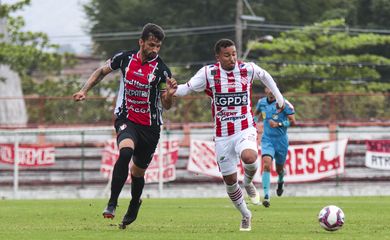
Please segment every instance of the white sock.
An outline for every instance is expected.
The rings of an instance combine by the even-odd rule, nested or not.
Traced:
[[[243,163],[244,171],[244,177],[243,181],[244,185],[245,186],[249,185],[252,181],[254,177],[257,172],[259,166],[258,161],[255,161],[255,162],[251,164],[247,164]]]
[[[246,203],[244,200],[243,194],[241,189],[238,183],[236,182],[235,184],[231,185],[229,185],[225,184],[228,195],[233,203],[237,209],[241,212],[242,216],[246,217],[250,217],[251,215],[251,213],[247,207]]]

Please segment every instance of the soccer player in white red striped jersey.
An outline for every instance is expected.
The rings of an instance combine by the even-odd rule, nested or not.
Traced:
[[[243,183],[246,191],[254,204],[260,204],[259,194],[252,182],[254,176],[258,169],[259,165],[258,160],[257,133],[251,108],[252,104],[251,99],[251,88],[254,80],[261,80],[275,95],[279,108],[283,110],[284,104],[284,99],[273,79],[268,72],[251,62],[243,62],[237,60],[237,54],[235,45],[233,41],[229,39],[220,39],[215,45],[215,54],[217,62],[212,65],[205,66],[198,71],[187,83],[178,85],[175,96],[184,96],[192,92],[208,92],[212,99],[212,111],[214,115],[215,127],[215,144],[217,161],[225,184],[227,193],[233,203],[242,215],[240,231],[250,231],[252,215],[245,202],[243,194],[237,179],[237,165],[240,159],[242,160],[245,173]]]

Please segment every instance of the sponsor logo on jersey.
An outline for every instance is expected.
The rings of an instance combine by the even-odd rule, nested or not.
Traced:
[[[141,77],[145,75],[142,73],[142,69],[141,68],[137,71],[134,71],[133,74],[137,76],[141,76]]]
[[[238,106],[243,106],[248,105],[248,93],[246,92],[236,92],[234,93],[215,93],[215,105],[219,107]]]
[[[138,105],[146,104],[150,104],[150,102],[149,101],[135,100],[131,99],[127,99],[127,102],[134,104],[140,104]]]
[[[147,78],[149,83],[154,81],[156,78],[157,77],[153,74],[151,73],[147,75]]]
[[[126,89],[125,91],[127,95],[131,96],[140,97],[146,97],[144,98],[148,97],[148,92],[140,90],[132,90]]]
[[[223,110],[216,113],[216,117],[220,119],[222,121],[232,121],[241,120],[247,117],[244,115],[236,115],[239,113],[236,111],[223,111]]]
[[[125,124],[122,124],[119,128],[122,132],[125,128],[126,130],[127,125]]]
[[[136,80],[132,79],[130,80],[124,79],[124,82],[127,84],[134,86],[138,88],[146,89],[150,88],[150,85],[148,84],[144,84]]]
[[[147,108],[143,108],[137,107],[133,105],[130,104],[128,107],[128,109],[136,113],[149,113],[150,111],[149,107]]]

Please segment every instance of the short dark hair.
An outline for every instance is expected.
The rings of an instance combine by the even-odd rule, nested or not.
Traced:
[[[141,35],[141,39],[145,41],[151,36],[155,37],[156,38],[160,41],[163,41],[165,37],[165,34],[162,28],[159,26],[153,23],[147,23],[143,28]]]
[[[215,54],[219,54],[221,50],[221,48],[226,48],[231,46],[235,46],[235,44],[232,40],[228,39],[221,39],[217,41],[214,48]]]

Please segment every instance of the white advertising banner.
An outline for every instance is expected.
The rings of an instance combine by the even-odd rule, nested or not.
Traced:
[[[390,170],[390,140],[367,140],[366,143],[367,150],[366,152],[365,165],[370,168],[378,169],[383,170]]]
[[[175,165],[178,158],[179,141],[175,140],[173,141],[163,141],[162,146],[161,152],[163,157],[162,168],[162,177],[164,182],[172,181],[176,179],[176,169]],[[114,165],[119,155],[119,151],[116,143],[116,139],[111,139],[106,142],[105,145],[102,156],[101,166],[100,170],[106,178],[111,178]],[[160,142],[156,149],[156,151],[150,164],[145,174],[145,182],[148,183],[159,182],[159,176],[160,172],[159,163],[159,155]],[[128,180],[129,182],[131,179],[129,176]],[[129,175],[130,177],[130,167],[129,169]]]
[[[302,182],[313,181],[343,173],[344,171],[344,162],[346,147],[348,140],[332,141],[314,144],[298,145],[289,146],[285,167],[286,171],[285,182]],[[215,143],[211,141],[191,140],[190,153],[187,169],[193,172],[215,177],[221,177],[215,155]],[[271,182],[277,182],[277,174],[273,165],[271,172]],[[243,169],[241,163],[238,167],[238,176],[239,180],[243,180]],[[254,179],[255,182],[261,182],[260,168]]]
[[[29,167],[50,166],[55,163],[55,148],[52,146],[48,146],[25,144],[20,144],[18,148],[18,166]],[[0,162],[14,165],[15,155],[15,149],[13,144],[0,144]]]

